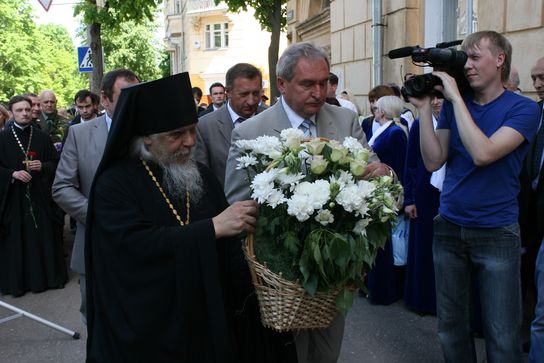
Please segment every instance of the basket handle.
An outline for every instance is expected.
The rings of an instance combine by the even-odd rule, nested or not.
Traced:
[[[251,256],[255,256],[254,247],[254,241],[255,237],[253,233],[248,233],[245,240],[248,252]]]

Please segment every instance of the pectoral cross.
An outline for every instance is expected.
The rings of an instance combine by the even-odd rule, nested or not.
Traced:
[[[32,160],[27,158],[21,162],[25,165],[25,166],[28,171],[29,168],[29,164]]]

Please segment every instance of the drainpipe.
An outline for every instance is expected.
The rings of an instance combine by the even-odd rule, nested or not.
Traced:
[[[467,35],[472,33],[474,32],[473,19],[473,1],[471,0],[467,0],[466,3],[466,19],[467,25],[466,23],[467,31]]]
[[[372,5],[373,21],[372,19],[373,39],[373,66],[372,83],[372,87],[382,84],[382,65],[383,43],[382,41],[383,37],[383,28],[384,24],[382,24],[382,0],[373,0]]]

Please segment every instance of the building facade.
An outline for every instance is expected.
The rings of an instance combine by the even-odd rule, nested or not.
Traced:
[[[215,6],[214,0],[164,0],[165,31],[165,43],[168,51],[171,55],[171,69],[173,74],[187,71],[190,75],[192,85],[200,87],[206,96],[209,92],[209,86],[216,81],[225,84],[225,75],[227,70],[236,63],[243,62],[253,64],[263,72],[263,87],[267,94],[269,89],[268,54],[268,49],[270,42],[270,33],[262,30],[251,9],[246,12],[235,13],[229,12],[225,2]],[[280,45],[280,53],[287,46],[287,38],[283,36]]]
[[[376,81],[401,84],[405,73],[410,72],[418,74],[431,71],[427,68],[416,67],[409,58],[391,60],[385,56],[389,50],[407,46],[433,47],[440,42],[462,39],[469,33],[479,30],[494,30],[503,34],[511,41],[514,50],[512,64],[519,70],[521,81],[520,88],[528,97],[536,98],[530,77],[530,69],[537,59],[544,55],[539,45],[544,36],[544,0],[287,0],[288,20],[287,36],[290,42],[312,41],[328,50],[331,58],[331,70],[339,76],[339,90],[346,89],[352,94],[362,114],[370,114],[367,98],[368,91],[376,85]],[[327,25],[331,29],[326,32]]]

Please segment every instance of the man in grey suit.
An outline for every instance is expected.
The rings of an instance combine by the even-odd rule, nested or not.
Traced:
[[[232,130],[242,122],[263,110],[259,105],[262,89],[262,75],[259,69],[248,63],[238,63],[229,69],[226,74],[226,93],[228,97],[228,105],[201,117],[197,125],[197,142],[193,157],[197,161],[209,167],[220,182],[224,187],[226,162],[229,150]]]
[[[355,113],[346,109],[325,104],[329,74],[329,64],[328,57],[324,50],[309,43],[298,43],[287,48],[280,58],[277,65],[277,82],[281,97],[277,103],[233,130],[226,170],[225,192],[229,203],[250,198],[249,181],[245,170],[237,170],[237,158],[241,155],[235,141],[242,139],[252,139],[264,135],[279,136],[282,130],[288,128],[300,128],[309,136],[318,136],[342,141],[347,136],[356,137],[366,148],[368,145]],[[344,320],[339,314],[328,328],[319,330],[305,330],[294,333],[298,359],[300,363],[312,362],[327,363],[336,362],[340,352],[344,327]],[[369,175],[392,175],[390,168],[380,162],[374,155],[367,169]]]
[[[56,172],[55,179],[52,187],[53,199],[64,211],[77,221],[77,226],[70,267],[79,274],[79,278],[81,298],[81,306],[80,310],[85,321],[86,315],[84,247],[85,237],[85,227],[89,194],[94,176],[102,157],[116,104],[122,88],[139,83],[139,79],[132,71],[124,69],[117,69],[104,75],[101,87],[101,102],[106,112],[101,116],[92,120],[80,123],[69,128],[68,134]]]

